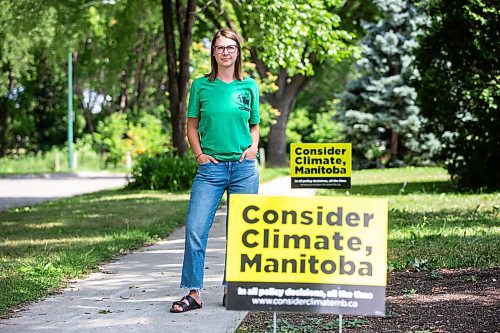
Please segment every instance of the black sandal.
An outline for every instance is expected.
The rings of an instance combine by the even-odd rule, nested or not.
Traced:
[[[199,304],[194,298],[189,295],[183,297],[180,301],[177,301],[173,302],[171,309],[170,307],[170,312],[175,313],[179,313],[186,312],[191,310],[198,309],[202,307],[202,304]],[[183,310],[178,310],[174,309],[174,305],[179,305],[182,309]],[[182,301],[187,300],[189,304],[188,304]]]

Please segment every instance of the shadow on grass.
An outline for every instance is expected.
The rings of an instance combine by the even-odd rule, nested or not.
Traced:
[[[418,182],[396,183],[371,184],[365,185],[353,185],[351,190],[348,191],[352,194],[371,195],[386,195],[426,193],[432,194],[445,193],[449,193],[457,191],[452,186],[452,184],[448,181],[434,181],[432,182]]]
[[[79,242],[87,238],[89,239],[136,229],[162,236],[166,236],[162,229],[166,230],[171,225],[178,225],[184,222],[188,199],[183,193],[168,193],[141,191],[119,190],[78,196],[28,207],[0,212],[0,239],[18,241],[23,244],[29,241],[33,247],[44,239],[55,246],[50,240],[60,240],[60,244],[72,240]],[[28,243],[20,246],[29,246]]]
[[[464,209],[460,210],[452,209],[441,209],[438,211],[414,211],[410,212],[405,210],[397,209],[390,209],[389,214],[390,228],[399,227],[419,226],[422,227],[429,228],[476,227],[491,227],[498,226],[499,221],[498,212],[494,210],[487,210],[483,211],[476,209]]]

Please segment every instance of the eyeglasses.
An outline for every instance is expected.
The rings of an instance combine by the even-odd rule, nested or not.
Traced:
[[[228,46],[215,46],[214,49],[218,54],[223,54],[226,49],[227,51],[227,53],[231,54],[235,53],[238,49],[239,48],[235,45],[230,45]]]

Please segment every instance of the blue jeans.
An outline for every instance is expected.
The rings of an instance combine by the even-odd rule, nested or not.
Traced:
[[[234,193],[247,194],[254,194],[258,193],[259,180],[257,162],[253,159],[245,159],[241,162],[237,161],[232,162],[206,163],[199,166],[193,183],[187,215],[184,258],[180,288],[200,290],[203,286],[204,265],[208,236],[217,208],[226,189],[228,194],[228,206],[230,195]],[[224,272],[223,285],[226,285]]]

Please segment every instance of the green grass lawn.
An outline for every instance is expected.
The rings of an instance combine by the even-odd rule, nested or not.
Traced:
[[[265,168],[263,169],[259,169],[260,182],[263,183],[278,177],[285,176],[289,176],[290,172],[290,168]]]
[[[176,193],[117,190],[75,197],[24,208],[12,209],[0,213],[0,315],[4,315],[15,305],[42,297],[61,286],[67,280],[96,270],[101,262],[109,260],[114,256],[166,236],[174,228],[184,222],[189,193]],[[403,169],[371,170],[354,172],[352,179],[353,189],[348,191],[321,191],[321,195],[350,195],[389,198],[389,268],[394,269],[412,268],[417,269],[500,266],[500,229],[499,212],[500,192],[473,194],[453,192],[446,172],[438,168],[407,168]],[[266,169],[261,172],[261,179],[268,180],[274,177],[288,174],[288,169]]]
[[[33,174],[57,172],[72,172],[68,165],[68,155],[66,149],[59,149],[55,148],[50,151],[42,153],[31,153],[25,154],[15,157],[4,157],[0,158],[0,175],[5,174]],[[106,164],[103,158],[93,151],[88,149],[73,150],[78,153],[74,161],[75,165],[79,171],[100,171],[127,172],[125,165],[116,165]],[[56,163],[60,167],[56,168]]]
[[[446,171],[440,168],[401,168],[399,169],[369,170],[357,171],[352,174],[352,190],[322,190],[319,195],[342,195],[387,198],[389,202],[389,221],[388,252],[389,268],[398,270],[408,268],[421,270],[439,268],[484,268],[500,266],[500,193],[458,193],[453,190]]]

